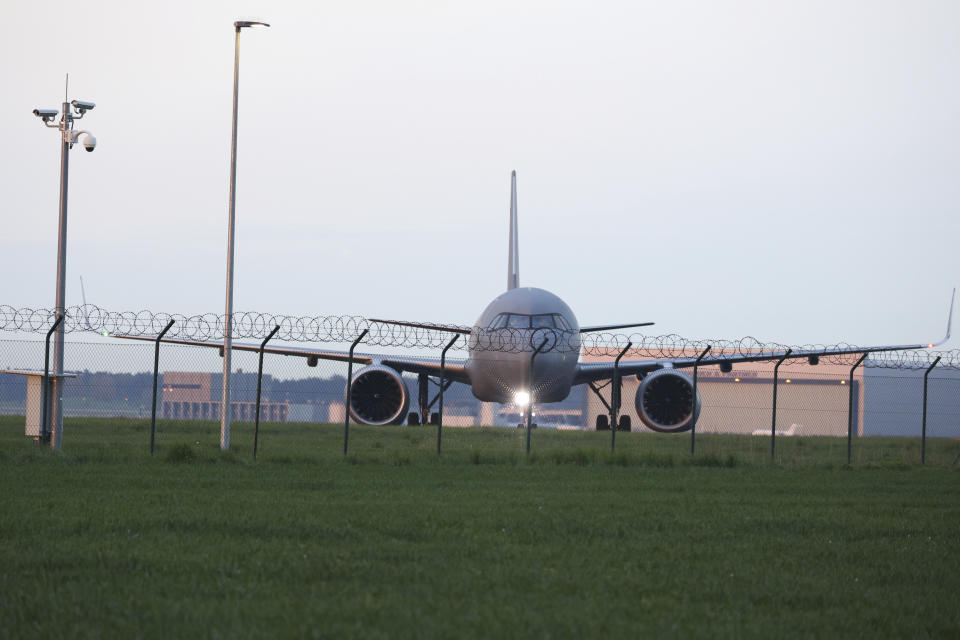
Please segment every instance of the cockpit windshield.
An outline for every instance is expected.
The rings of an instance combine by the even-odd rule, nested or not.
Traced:
[[[530,329],[549,328],[570,331],[572,330],[569,324],[561,314],[554,313],[544,314],[532,314],[502,313],[497,315],[488,327],[488,330],[494,330],[507,328],[514,329]]]
[[[515,314],[509,314],[508,318],[507,327],[516,329],[529,328],[530,322],[530,316]]]

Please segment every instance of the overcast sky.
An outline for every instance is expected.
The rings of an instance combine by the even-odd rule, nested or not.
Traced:
[[[0,46],[0,120],[3,124],[0,193],[0,305],[52,308],[55,299],[59,138],[30,113],[35,107],[60,108],[68,71],[71,97],[98,103],[80,124],[99,138],[96,152],[71,151],[67,301],[79,305],[82,274],[89,302],[116,311],[147,309],[172,313],[223,312],[235,19],[258,17],[273,27],[242,32],[234,309],[296,315],[346,314],[468,324],[505,288],[510,170],[518,170],[521,285],[548,288],[569,302],[583,325],[656,320],[652,332],[733,339],[748,335],[790,343],[846,341],[862,345],[927,341],[942,336],[951,288],[959,283],[960,4],[952,1],[610,2],[118,2],[18,2],[7,8]]]

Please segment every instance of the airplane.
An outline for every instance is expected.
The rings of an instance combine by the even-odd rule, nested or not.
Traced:
[[[522,407],[565,400],[574,386],[588,384],[599,394],[595,384],[633,375],[640,380],[634,403],[640,420],[651,430],[667,433],[687,431],[695,424],[702,401],[689,376],[681,370],[695,366],[698,357],[661,358],[620,362],[615,372],[614,362],[580,362],[582,334],[653,325],[649,322],[580,327],[574,312],[560,297],[541,288],[520,287],[517,208],[516,171],[511,174],[509,245],[506,291],[488,304],[472,327],[376,319],[368,322],[466,335],[468,358],[444,361],[443,389],[455,382],[467,384],[478,401],[518,405]],[[437,359],[387,355],[351,354],[347,352],[280,346],[263,348],[264,353],[307,358],[307,364],[315,367],[319,359],[362,364],[349,380],[349,416],[358,423],[372,425],[437,422],[430,414],[429,383],[439,384],[441,364]],[[932,343],[848,348],[792,350],[790,359],[806,358],[812,366],[825,356],[934,348],[950,338],[955,289],[944,339]],[[750,353],[719,353],[701,358],[698,366],[718,365],[726,373],[736,364],[781,359],[788,352],[773,350]],[[412,399],[401,374],[410,373],[418,375],[418,412],[407,413]],[[609,425],[606,415],[598,415],[596,429],[629,429],[629,416],[622,416],[619,425]],[[223,343],[171,338],[162,342],[220,348],[222,356]],[[260,352],[260,345],[232,343],[233,350]],[[111,336],[154,341],[152,336]]]

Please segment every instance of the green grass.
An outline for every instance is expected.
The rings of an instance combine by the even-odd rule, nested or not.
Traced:
[[[689,456],[689,435],[617,434],[617,454],[609,454],[610,434],[534,431],[530,460],[523,455],[524,433],[511,429],[449,429],[444,432],[444,454],[436,457],[436,429],[351,427],[351,453],[344,459],[342,426],[262,424],[259,459],[252,461],[252,427],[235,424],[231,452],[219,452],[216,423],[159,423],[155,456],[148,453],[148,420],[71,420],[66,425],[63,451],[42,450],[23,437],[22,419],[1,418],[0,440],[0,637],[581,637],[585,636],[754,637],[912,636],[955,637],[960,633],[960,473],[949,468],[959,445],[953,441],[928,441],[928,466],[919,466],[919,444],[901,439],[856,441],[853,466],[846,466],[846,440],[781,438],[772,463],[767,438],[699,437],[696,457]]]

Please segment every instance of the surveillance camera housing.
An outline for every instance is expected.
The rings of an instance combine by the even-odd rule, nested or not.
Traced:
[[[34,109],[33,114],[38,117],[45,119],[45,120],[54,118],[58,115],[58,111],[54,109]]]
[[[95,103],[91,102],[84,101],[78,100],[73,100],[72,103],[73,106],[82,113],[86,111],[93,110],[95,107]]]
[[[84,149],[88,152],[92,152],[95,150],[97,143],[96,137],[89,133],[86,133],[83,142]]]

